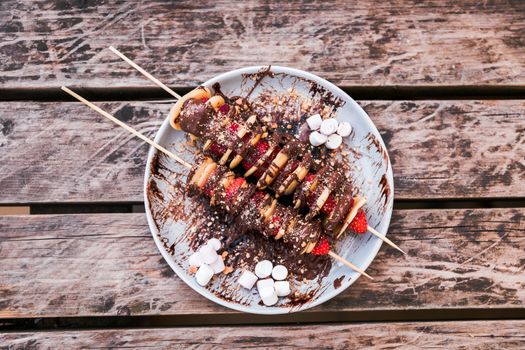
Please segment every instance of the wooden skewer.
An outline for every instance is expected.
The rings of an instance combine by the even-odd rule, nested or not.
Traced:
[[[374,227],[368,226],[368,231],[372,233],[372,234],[380,239],[387,244],[403,253],[403,254],[408,256],[408,254],[399,247],[389,239],[373,228]]]
[[[175,160],[181,164],[189,169],[192,169],[192,165],[168,150],[162,146],[153,141],[141,133],[132,128],[126,124],[122,122],[107,112],[85,99],[68,88],[62,85],[61,89],[78,100],[97,112],[123,128],[130,132],[144,141]]]
[[[147,137],[116,118],[107,112],[85,99],[68,88],[62,85],[61,89],[78,100],[97,112],[110,120],[116,124],[122,127],[144,141],[175,160],[189,169],[193,169],[192,165],[168,150]],[[333,252],[329,251],[329,255],[359,273],[371,279],[374,279],[364,271]]]
[[[118,56],[129,64],[134,68],[144,75],[146,77],[170,94],[178,99],[181,99],[181,96],[161,82],[134,62],[119,51],[112,46],[110,46],[109,49]]]
[[[173,96],[179,99],[182,97],[176,93],[150,74],[143,69],[119,51],[112,46],[110,46],[109,49],[129,64],[136,69],[146,77],[169,93]],[[368,229],[375,236],[392,247],[398,250],[404,254],[408,255],[390,240],[376,231],[376,230],[369,226]],[[348,224],[346,224],[340,233],[347,229]],[[252,172],[256,170],[254,168]],[[250,168],[247,173],[251,170]]]
[[[332,251],[329,251],[328,253],[331,257],[349,267],[357,272],[362,275],[372,280],[374,279],[369,275],[366,272],[355,265],[346,260]]]

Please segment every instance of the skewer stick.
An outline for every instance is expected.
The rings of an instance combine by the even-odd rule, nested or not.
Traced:
[[[372,233],[372,234],[380,239],[387,244],[403,253],[405,255],[409,255],[399,247],[389,239],[373,228],[374,227],[368,226],[368,231]]]
[[[328,253],[331,257],[347,266],[364,276],[372,280],[374,279],[363,270],[338,255],[332,251],[329,251]]]
[[[139,132],[119,120],[107,112],[85,99],[68,88],[62,85],[61,89],[84,104],[110,120],[130,132],[144,141],[175,160],[189,169],[193,168],[191,164],[185,161],[181,158],[166,149]],[[329,255],[357,272],[373,280],[373,278],[364,271],[335,253],[329,250]]]
[[[114,53],[133,67],[153,82],[176,98],[181,99],[181,96],[179,95],[156,78],[135,63],[130,59],[123,54],[112,46],[108,48]],[[374,235],[392,247],[398,250],[406,255],[408,254],[401,249],[390,240],[381,234],[372,227],[368,226],[368,230]],[[348,224],[347,223],[340,232],[340,235],[347,228]]]
[[[192,170],[192,165],[168,150],[162,146],[153,141],[141,133],[132,128],[126,124],[122,122],[107,112],[85,99],[68,88],[62,85],[61,89],[78,100],[97,112],[110,120],[116,124],[122,127],[133,134],[138,137],[142,140],[175,160],[187,168]]]
[[[173,96],[178,99],[181,99],[181,96],[154,77],[138,65],[119,51],[112,46],[108,48],[114,53],[133,67],[157,85]]]

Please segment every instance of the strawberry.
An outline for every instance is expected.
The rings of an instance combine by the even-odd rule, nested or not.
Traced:
[[[329,195],[329,196],[324,204],[321,209],[322,212],[326,215],[328,215],[334,210],[335,206],[335,200],[333,196],[334,195]]]
[[[223,105],[219,107],[219,111],[225,114],[229,112],[230,108],[231,107],[227,104],[223,104]]]
[[[230,124],[229,129],[232,133],[236,133],[239,128],[239,125],[238,124],[233,122],[233,123]]]
[[[330,246],[325,236],[322,236],[314,248],[311,252],[311,254],[318,255],[324,255],[328,254],[330,250]]]
[[[305,177],[305,181],[308,182],[313,182],[315,180],[316,176],[316,174],[309,174]]]
[[[212,143],[210,147],[210,152],[214,154],[217,157],[221,157],[226,151],[225,147],[221,145],[216,143]]]
[[[266,193],[263,191],[256,191],[252,197],[251,199],[256,203],[259,204],[265,197]]]
[[[255,165],[262,155],[268,150],[269,146],[269,144],[265,141],[259,141],[255,146],[255,147],[254,151],[245,158],[242,164],[245,170],[248,170]]]
[[[204,103],[205,103],[210,99],[206,97],[205,97],[200,100]]]
[[[245,183],[245,179],[241,177],[234,179],[233,182],[226,188],[226,192],[225,196],[227,200],[231,199],[239,190],[241,186]]]
[[[364,211],[361,209],[359,209],[356,216],[355,217],[352,221],[349,226],[354,232],[361,234],[367,232],[368,228],[367,220]]]
[[[281,217],[280,217],[276,215],[272,217],[271,224],[274,224],[274,228],[272,230],[271,234],[272,236],[276,236],[278,233],[280,228],[281,222]]]

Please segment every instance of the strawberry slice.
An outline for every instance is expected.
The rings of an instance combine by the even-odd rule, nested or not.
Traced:
[[[266,193],[263,191],[256,191],[253,195],[251,199],[256,203],[259,204],[262,202],[265,197]]]
[[[309,183],[314,181],[317,175],[315,174],[309,174],[305,177],[305,181]]]
[[[232,181],[232,182],[226,189],[226,190],[225,196],[227,200],[233,199],[231,198],[238,192],[241,187],[245,182],[245,179],[241,177],[239,177]]]
[[[329,195],[329,196],[324,204],[321,209],[322,213],[323,213],[326,215],[330,215],[330,213],[334,210],[335,206],[335,200],[333,195]]]
[[[200,100],[204,103],[205,103],[210,99],[206,97],[205,97]]]
[[[230,124],[229,129],[232,133],[236,133],[237,132],[239,128],[239,124],[238,124],[234,122]]]
[[[221,145],[216,143],[212,143],[210,147],[210,152],[216,157],[220,157],[226,152],[226,148],[225,147]]]
[[[271,233],[272,236],[276,236],[278,234],[281,224],[281,217],[276,215],[275,214],[272,218],[271,222],[274,226]]]
[[[223,104],[223,105],[219,107],[219,110],[220,112],[225,114],[229,112],[230,108],[231,107],[227,104]]]
[[[352,221],[349,226],[353,231],[359,234],[361,234],[367,232],[368,228],[367,220],[364,211],[361,209],[359,209],[355,217]]]
[[[326,255],[328,254],[330,250],[330,246],[325,236],[322,236],[314,248],[311,252],[311,254],[316,255]]]
[[[244,169],[248,170],[254,166],[261,157],[268,150],[269,146],[268,142],[264,141],[260,141],[255,145],[255,149],[244,159],[242,164]]]

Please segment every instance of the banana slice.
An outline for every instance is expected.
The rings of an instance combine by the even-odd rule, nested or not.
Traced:
[[[315,204],[315,206],[312,211],[311,209],[310,211],[306,217],[306,220],[310,220],[319,213],[319,212],[323,206],[326,202],[331,192],[332,191],[328,188],[324,188],[317,200]]]
[[[308,173],[308,169],[301,165],[299,165],[290,176],[294,176],[297,178],[293,180],[292,181],[285,190],[283,189],[279,191],[281,192],[284,190],[284,194],[287,195],[291,194],[296,188],[298,184],[302,182]]]
[[[217,95],[212,97],[206,102],[213,107],[216,112],[225,102],[222,96]]]
[[[181,130],[181,127],[178,121],[179,114],[185,101],[191,98],[199,99],[210,98],[211,94],[210,89],[201,86],[191,91],[185,95],[175,103],[171,109],[168,117],[170,122],[170,124],[173,128],[177,130]]]
[[[277,176],[282,170],[286,164],[289,158],[287,154],[282,151],[277,154],[277,155],[268,168],[261,177],[258,182],[257,185],[259,189],[263,189],[270,185],[274,181]]]

